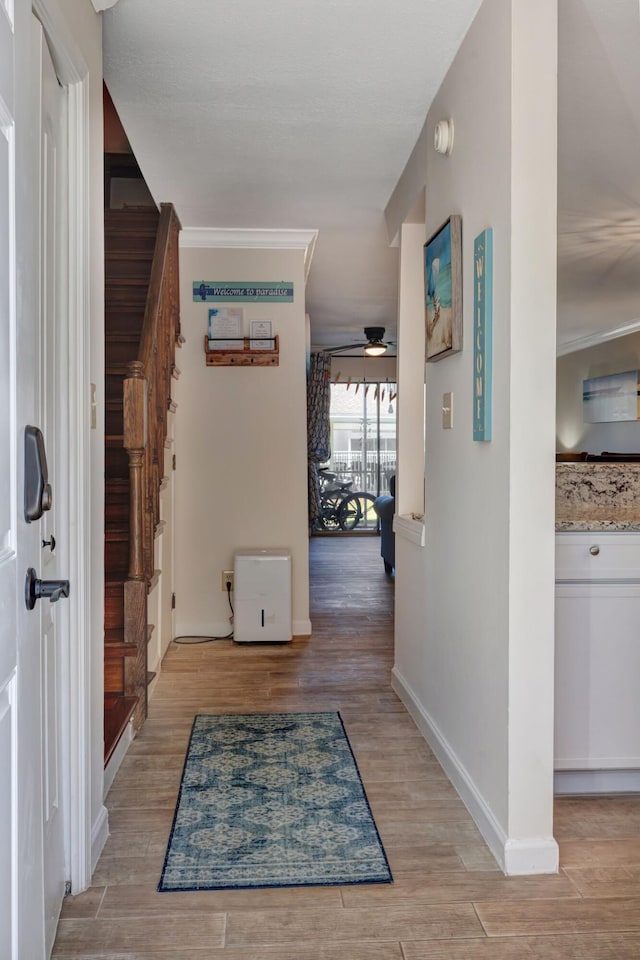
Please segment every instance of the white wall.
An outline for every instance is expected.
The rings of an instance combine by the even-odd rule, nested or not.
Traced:
[[[557,403],[556,426],[558,451],[586,451],[592,453],[599,453],[605,450],[615,452],[640,452],[640,421],[592,424],[584,422],[582,396],[584,379],[640,369],[640,333],[634,333],[623,337],[560,357],[557,363]]]
[[[222,634],[229,631],[227,597],[220,587],[222,569],[232,569],[235,549],[251,547],[288,547],[292,550],[294,634],[309,634],[305,324],[304,260],[302,251],[198,249],[182,248],[180,262],[181,284],[181,323],[186,342],[176,359],[182,374],[174,392],[178,408],[175,421],[177,468],[175,479],[175,548],[176,634]],[[251,319],[271,319],[280,340],[279,367],[206,367],[203,342],[207,327],[208,304],[192,302],[191,287],[193,280],[294,281],[293,304],[243,304],[245,324]]]
[[[555,0],[542,0],[534,9],[515,0],[485,0],[428,114],[426,125],[387,208],[389,236],[396,236],[426,181],[426,237],[455,212],[462,215],[464,333],[463,352],[426,367],[426,548],[397,538],[395,684],[434,746],[506,872],[542,872],[557,869],[557,848],[552,838],[554,435],[556,180],[556,56],[557,12]],[[473,329],[473,239],[487,226],[494,231],[493,441],[479,444],[472,441]],[[435,122],[453,117],[456,143],[449,159],[432,149]],[[453,392],[453,430],[442,430],[442,396]],[[400,350],[423,350],[423,342],[411,344],[401,338]]]

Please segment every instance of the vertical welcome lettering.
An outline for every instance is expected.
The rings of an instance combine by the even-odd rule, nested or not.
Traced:
[[[489,228],[476,237],[474,243],[474,390],[473,437],[475,441],[491,441],[491,376],[492,340],[492,230]]]

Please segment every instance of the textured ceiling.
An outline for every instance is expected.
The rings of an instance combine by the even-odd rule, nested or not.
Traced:
[[[640,7],[637,0],[559,0],[559,131],[558,202],[559,206],[558,339],[561,344],[640,320]]]
[[[383,211],[420,131],[429,106],[481,0],[262,0],[234,0],[214,4],[209,0],[122,0],[105,14],[105,79],[155,200],[174,202],[184,226],[319,229],[319,235],[307,288],[313,343],[330,345],[361,336],[364,325],[382,325],[395,334],[397,302],[397,251],[388,247]]]
[[[481,0],[237,0],[213,4],[208,0],[122,0],[105,13],[105,78],[155,200],[175,203],[184,227],[319,229],[319,235],[306,294],[315,345],[333,345],[361,337],[364,325],[383,325],[394,338],[397,306],[397,251],[388,247],[383,211],[423,124],[428,107]],[[640,14],[638,0],[559,0],[559,221],[558,340],[563,343],[640,319]]]

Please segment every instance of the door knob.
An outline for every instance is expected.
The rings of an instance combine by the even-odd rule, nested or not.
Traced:
[[[33,610],[37,600],[47,598],[53,603],[58,601],[62,597],[68,598],[70,590],[70,584],[68,580],[42,580],[37,577],[36,572],[34,568],[28,568],[25,584],[25,602],[28,610]]]
[[[598,545],[595,545],[591,546],[589,551],[592,556],[598,556],[600,552],[600,549]]]

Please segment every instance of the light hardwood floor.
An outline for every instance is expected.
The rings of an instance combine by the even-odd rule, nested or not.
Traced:
[[[627,960],[640,957],[640,798],[562,800],[556,804],[556,836],[560,842],[562,870],[558,876],[507,879],[502,875],[472,821],[406,711],[391,690],[393,582],[384,576],[377,538],[314,538],[311,545],[313,639],[268,648],[235,646],[229,641],[189,648],[173,646],[168,653],[145,726],[129,750],[108,797],[111,833],[88,892],[66,899],[53,956],[97,960],[374,960]],[[338,709],[342,712],[395,879],[393,885],[172,893],[156,893],[193,714]]]

